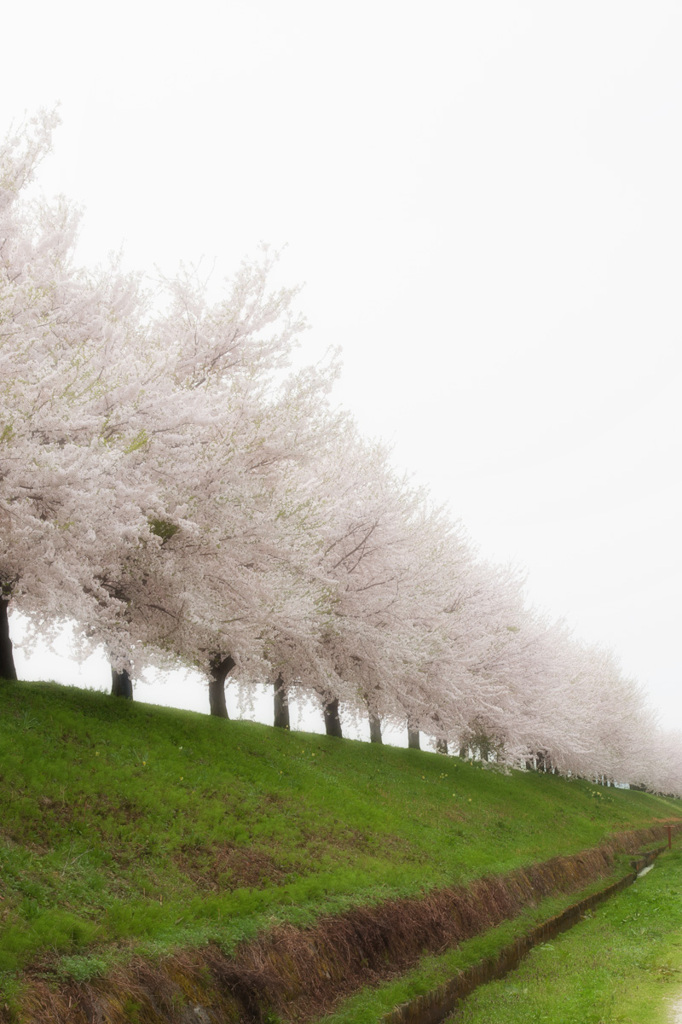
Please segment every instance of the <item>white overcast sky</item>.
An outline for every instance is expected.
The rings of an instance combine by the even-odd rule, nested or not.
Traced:
[[[483,555],[525,567],[530,601],[574,626],[578,635],[614,649],[627,673],[641,680],[667,724],[682,726],[682,657],[680,653],[682,553],[680,288],[682,240],[682,4],[655,0],[519,0],[430,2],[290,0],[88,3],[28,1],[3,11],[0,71],[0,132],[38,107],[61,103],[62,125],[40,178],[47,193],[64,192],[85,208],[80,253],[86,263],[122,247],[129,267],[172,272],[180,261],[204,261],[217,283],[263,240],[287,247],[281,270],[287,283],[307,282],[299,303],[314,327],[305,337],[305,355],[316,359],[331,345],[343,346],[344,372],[337,398],[353,411],[365,431],[394,442],[395,458],[463,520]]]

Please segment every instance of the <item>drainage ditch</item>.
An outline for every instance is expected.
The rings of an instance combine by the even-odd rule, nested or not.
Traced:
[[[632,871],[619,880],[602,890],[574,904],[558,915],[542,923],[504,948],[494,957],[482,961],[460,972],[450,980],[431,992],[400,1005],[381,1019],[381,1024],[438,1024],[478,987],[488,982],[501,978],[516,968],[522,959],[536,946],[546,942],[580,922],[586,912],[628,887],[653,868],[655,859],[669,847],[665,845],[639,855],[631,861]]]

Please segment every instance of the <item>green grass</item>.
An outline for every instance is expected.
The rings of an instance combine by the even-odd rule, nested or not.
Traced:
[[[674,852],[659,859],[655,868],[623,893],[595,910],[591,916],[566,933],[532,951],[519,968],[502,980],[480,987],[449,1020],[449,1024],[564,1024],[667,1024],[671,1019],[671,1001],[682,1001],[682,853]]]
[[[195,714],[116,700],[102,694],[47,683],[0,683],[0,994],[25,967],[48,967],[65,975],[89,977],[134,950],[151,953],[215,942],[228,951],[239,941],[285,920],[301,924],[346,907],[420,892],[597,845],[608,834],[681,815],[679,802],[636,792],[604,790],[581,781],[516,772],[507,775],[439,755],[277,730],[248,722],[227,722]]]

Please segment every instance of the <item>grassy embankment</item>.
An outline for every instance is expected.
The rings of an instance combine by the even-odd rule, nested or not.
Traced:
[[[135,951],[152,955],[213,942],[228,953],[241,941],[285,921],[302,925],[343,909],[459,883],[597,845],[606,835],[680,816],[680,802],[546,776],[517,773],[506,775],[435,754],[285,732],[247,722],[226,722],[191,713],[125,703],[100,694],[47,684],[0,684],[0,999],[12,999],[26,970],[79,981],[103,972]]]

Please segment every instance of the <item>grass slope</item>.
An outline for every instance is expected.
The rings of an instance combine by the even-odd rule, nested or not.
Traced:
[[[436,754],[286,732],[247,722],[227,722],[192,713],[123,702],[102,694],[45,683],[2,683],[0,692],[0,994],[9,993],[26,967],[84,980],[134,950],[149,954],[215,942],[228,952],[241,940],[285,920],[300,924],[347,907],[420,892],[595,846],[608,834],[680,816],[680,802],[637,792],[602,789],[582,781],[516,772],[507,775]]]

